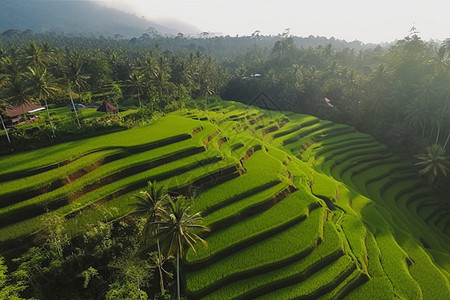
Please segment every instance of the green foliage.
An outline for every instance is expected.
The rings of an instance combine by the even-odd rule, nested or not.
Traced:
[[[0,256],[0,298],[3,299],[19,300],[24,299],[19,296],[19,293],[26,289],[26,287],[21,280],[15,282],[7,272],[7,266],[3,263],[5,263],[5,259]]]
[[[90,226],[82,236],[63,244],[59,243],[62,247],[54,249],[55,240],[52,236],[42,235],[43,242],[40,246],[30,248],[25,254],[14,260],[18,265],[17,270],[13,272],[12,277],[16,283],[25,283],[30,287],[27,291],[32,293],[35,297],[50,299],[56,299],[80,297],[84,299],[93,299],[107,297],[114,295],[146,295],[144,288],[147,292],[153,271],[146,259],[139,259],[139,240],[140,224],[134,222],[106,223],[100,222]]]
[[[425,175],[428,179],[430,184],[437,184],[441,182],[448,177],[448,175],[450,168],[450,158],[446,154],[445,150],[438,144],[434,144],[426,148],[427,152],[419,155],[417,157],[420,161],[415,164],[421,168],[418,174]]]
[[[109,300],[122,299],[143,300],[147,300],[148,296],[146,292],[141,290],[136,290],[132,282],[127,282],[126,284],[122,284],[118,282],[114,282],[116,283],[111,284],[105,296],[105,299]]]

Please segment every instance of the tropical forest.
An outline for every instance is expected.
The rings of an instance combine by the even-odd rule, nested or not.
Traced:
[[[450,40],[426,41],[414,27],[394,43],[368,44],[315,36],[297,37],[288,30],[276,35],[263,35],[259,30],[243,36],[162,34],[151,28],[137,37],[75,35],[27,30],[6,30],[0,36],[0,299],[450,299]]]

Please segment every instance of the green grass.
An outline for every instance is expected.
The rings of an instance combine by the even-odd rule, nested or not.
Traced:
[[[373,205],[363,209],[363,217],[377,228],[377,233],[375,237],[380,253],[381,264],[385,273],[392,284],[394,293],[405,299],[419,299],[423,296],[419,285],[410,275],[407,264],[408,255],[398,244],[388,226],[385,222],[383,218]]]
[[[226,223],[229,221],[232,222],[232,219],[240,215],[244,216],[249,210],[258,209],[262,205],[267,205],[274,202],[276,197],[287,190],[289,186],[284,183],[280,183],[268,189],[249,197],[236,202],[230,204],[225,207],[215,211],[209,215],[205,216],[205,223],[209,226],[213,228],[219,224]]]
[[[158,141],[171,137],[191,133],[195,128],[199,127],[202,123],[194,120],[183,118],[177,116],[169,115],[154,122],[146,126],[138,127],[128,130],[78,141],[69,142],[32,151],[0,157],[0,164],[2,167],[0,171],[0,175],[21,171],[31,170],[76,158],[91,152],[111,148],[128,148]]]
[[[344,256],[323,269],[302,281],[294,285],[269,293],[257,298],[262,300],[265,299],[269,300],[272,299],[295,299],[308,298],[315,299],[317,294],[320,294],[322,290],[326,290],[328,288],[333,288],[334,285],[339,282],[341,276],[345,274],[354,267],[350,256]]]
[[[264,150],[257,150],[244,164],[244,166],[246,173],[239,177],[226,182],[207,190],[199,195],[194,204],[192,209],[199,211],[207,211],[227,200],[249,191],[253,190],[261,186],[271,183],[286,181],[286,179],[283,180],[282,176],[284,168],[281,162],[267,155]],[[264,173],[264,177],[260,175]]]
[[[206,268],[186,274],[186,284],[187,288],[190,292],[195,293],[207,288],[214,290],[220,286],[226,281],[233,281],[238,280],[240,273],[242,278],[246,278],[250,274],[255,275],[265,271],[294,257],[316,247],[318,238],[323,237],[324,215],[324,211],[322,208],[312,211],[306,220],[288,229],[277,235],[273,236],[223,259],[210,265]]]
[[[253,299],[259,295],[265,295],[261,298],[274,299],[291,299],[294,294],[289,291],[295,291],[298,297],[300,292],[305,294],[312,293],[323,286],[325,281],[328,283],[338,276],[342,271],[353,264],[351,258],[342,254],[342,242],[335,228],[329,223],[325,223],[324,228],[324,242],[320,244],[310,254],[305,257],[297,259],[287,266],[268,272],[261,273],[230,284],[218,289],[207,295],[204,299],[222,299],[249,298]],[[276,290],[273,294],[269,292]],[[321,277],[321,281],[317,279]]]
[[[232,159],[226,159],[213,165],[198,165],[199,161],[197,157],[192,157],[143,172],[122,179],[101,187],[90,193],[85,194],[77,199],[77,200],[54,211],[62,215],[66,215],[82,209],[96,202],[109,197],[113,197],[114,194],[134,185],[138,184],[142,188],[146,188],[146,182],[165,177],[168,181],[169,187],[176,186],[180,186],[189,182],[196,178],[210,174],[217,170],[226,168],[235,165],[236,161]],[[41,224],[38,216],[25,221],[8,226],[0,229],[0,243],[11,239],[15,239],[35,233],[41,229]],[[184,178],[180,176],[169,176],[172,172],[176,171],[182,167],[188,167],[193,166],[201,170],[194,170],[188,174]],[[31,209],[31,206],[27,206],[27,209]],[[200,173],[200,176],[195,173]],[[136,189],[133,193],[136,193]]]
[[[17,218],[24,221],[0,228],[0,242],[2,246],[40,231],[43,225],[39,216],[27,218],[26,213],[44,213],[43,207],[65,198],[60,207],[52,207],[55,213],[66,217],[65,227],[70,237],[83,233],[90,224],[122,218],[132,212],[133,194],[147,187],[147,181],[157,179],[174,191],[200,191],[192,210],[201,212],[213,232],[205,236],[209,249],[198,248],[196,253],[188,251],[183,267],[189,300],[203,297],[207,299],[254,298],[261,296],[270,299],[308,298],[389,299],[449,299],[450,261],[448,238],[444,232],[449,219],[437,205],[438,201],[414,174],[409,161],[389,153],[384,145],[350,127],[320,120],[311,116],[259,110],[240,103],[211,100],[209,106],[215,111],[189,110],[174,112],[149,125],[80,141],[66,143],[33,151],[0,157],[0,179],[23,178],[0,182],[0,199],[6,199],[0,210],[2,221]],[[60,118],[71,117],[72,112],[61,108],[53,111]],[[46,189],[63,181],[71,182],[53,190]],[[95,163],[116,154],[122,154],[100,165]],[[83,176],[67,180],[67,176],[77,172]],[[84,118],[96,117],[86,110],[82,112]],[[38,196],[31,198],[29,191],[43,192]],[[192,131],[198,128],[204,129],[191,136]],[[312,196],[309,189],[321,199]]]
[[[348,295],[348,299],[353,299],[357,300],[362,299],[398,299],[394,293],[391,281],[386,274],[381,263],[381,254],[376,241],[372,234],[368,233],[365,237],[364,241],[367,246],[368,256],[368,272],[370,277],[369,281],[355,289]]]
[[[11,197],[15,194],[37,189],[48,185],[57,180],[64,180],[67,176],[92,165],[108,156],[122,152],[121,150],[106,150],[89,154],[82,157],[71,163],[62,166],[58,168],[34,175],[4,182],[0,182],[0,189],[2,192],[1,198]]]
[[[72,199],[71,195],[75,195],[77,191],[82,191],[94,182],[101,183],[104,178],[111,175],[118,174],[112,186],[119,186],[123,181],[126,186],[127,177],[122,179],[123,175],[119,175],[119,171],[125,171],[132,167],[140,164],[144,162],[149,163],[162,157],[160,156],[152,159],[152,157],[148,158],[149,154],[145,152],[140,154],[131,156],[105,165],[103,165],[70,184],[30,199],[0,209],[0,217],[5,217],[11,214],[17,214],[24,209],[30,210],[37,206],[47,205],[54,201],[64,198]],[[149,175],[143,175],[148,177],[151,173],[155,177],[160,176],[165,172],[174,171],[179,168],[185,167],[208,157],[212,157],[219,153],[212,153],[208,152],[196,154],[192,156],[156,167],[150,171],[140,172]],[[165,157],[167,149],[158,149],[158,151],[148,151],[156,153]],[[135,174],[129,178],[140,178],[139,174]],[[84,195],[89,195],[89,193]]]
[[[266,234],[284,225],[301,221],[302,217],[306,217],[312,207],[312,204],[317,203],[317,200],[305,191],[296,191],[270,209],[264,212],[236,223],[222,230],[215,232],[207,237],[208,247],[206,250],[200,249],[195,253],[189,250],[186,256],[186,262],[191,263],[208,259],[208,258],[236,245],[245,243],[246,241],[253,240],[262,234]],[[246,198],[240,201],[247,201]]]
[[[423,299],[450,299],[450,285],[448,280],[444,274],[437,268],[428,254],[420,247],[409,239],[405,239],[402,246],[411,256],[414,262],[409,268],[409,272],[416,282],[420,285],[421,291],[423,295]]]

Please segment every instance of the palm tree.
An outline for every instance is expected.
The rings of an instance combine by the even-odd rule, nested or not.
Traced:
[[[161,295],[164,295],[165,291],[164,288],[163,277],[163,273],[165,273],[171,280],[173,276],[173,274],[172,273],[165,270],[164,268],[164,264],[167,260],[173,258],[171,257],[163,257],[160,251],[158,252],[150,252],[149,254],[149,258],[151,262],[152,266],[156,266],[158,268],[160,277],[160,281]]]
[[[158,99],[160,103],[163,103],[164,93],[167,88],[169,81],[171,77],[170,72],[171,74],[171,69],[167,61],[164,56],[160,55],[159,54],[156,60],[156,63],[151,81],[155,86],[157,90],[158,94]]]
[[[22,106],[22,110],[24,104],[30,100],[30,97],[27,84],[28,84],[23,74],[18,73],[14,76],[8,76],[8,80],[6,82],[4,86],[4,96],[8,103],[13,105]],[[24,116],[25,115],[26,111],[23,111]]]
[[[386,65],[380,64],[377,68],[372,70],[371,74],[369,76],[368,87],[370,102],[368,103],[368,107],[369,111],[374,113],[374,114],[378,115],[385,110],[387,106],[386,99],[386,92],[392,84],[391,83],[392,78],[391,74]]]
[[[56,79],[44,68],[32,67],[28,67],[29,73],[26,73],[29,84],[29,91],[34,98],[38,101],[44,101],[47,113],[48,118],[52,132],[52,136],[55,137],[55,133],[52,121],[50,115],[48,105],[48,99],[52,97],[60,90],[58,85],[56,83]]]
[[[132,88],[133,92],[137,92],[139,107],[142,108],[142,104],[141,101],[140,96],[142,92],[146,86],[144,74],[136,70],[133,70],[129,76],[128,83]]]
[[[427,176],[430,184],[439,185],[440,180],[447,177],[450,169],[450,157],[446,155],[445,151],[441,145],[437,144],[434,144],[426,148],[426,153],[419,154],[417,157],[420,161],[415,164],[420,167],[419,174]]]
[[[87,82],[89,76],[82,74],[82,68],[83,66],[80,55],[75,55],[68,64],[68,67],[66,71],[66,76],[69,90],[69,94],[72,105],[77,121],[79,129],[81,126],[77,111],[74,103],[72,94],[73,92],[73,88],[76,87],[80,95],[82,89],[86,89],[90,86]]]
[[[189,202],[186,198],[180,197],[174,201],[172,198],[169,202],[170,208],[161,214],[161,220],[154,223],[159,225],[157,236],[161,238],[163,245],[170,255],[176,254],[177,284],[177,291],[178,299],[180,299],[180,273],[179,264],[180,258],[183,258],[185,253],[185,247],[187,246],[195,252],[194,244],[199,243],[205,247],[207,247],[207,243],[198,234],[202,232],[210,230],[203,225],[204,221],[199,212],[191,214],[190,209]]]
[[[138,201],[132,204],[135,208],[134,215],[144,215],[148,217],[144,227],[142,239],[144,243],[148,237],[155,235],[158,231],[158,225],[154,225],[160,218],[160,216],[166,213],[166,207],[169,202],[170,197],[165,186],[158,186],[157,181],[152,182],[148,182],[149,188],[147,191],[141,191],[140,194],[134,195]],[[156,260],[159,271],[161,294],[164,294],[163,271],[165,272],[163,268],[163,264],[164,260],[161,253],[159,238],[157,240],[158,256]]]
[[[6,102],[2,101],[0,99],[0,120],[2,124],[2,126],[5,132],[5,134],[9,143],[11,143],[11,141],[6,127],[3,119],[2,114],[4,113],[4,109],[2,109],[6,106]],[[0,74],[0,89],[3,90],[5,89],[3,88],[7,85],[8,81],[8,77],[6,75],[2,74]],[[3,98],[5,95],[4,96],[2,92],[0,95]],[[2,50],[1,48],[0,51]]]
[[[24,50],[25,60],[27,66],[31,66],[39,68],[44,68],[46,67],[47,57],[46,58],[47,53],[45,52],[32,41],[29,42],[29,47]]]
[[[425,102],[425,101],[420,98],[413,98],[410,102],[405,108],[405,120],[410,127],[414,129],[418,127],[422,129],[422,137],[425,133],[425,126],[428,114],[429,106]]]
[[[11,142],[8,131],[5,125],[2,115],[2,111],[0,109],[0,121],[5,132],[8,142],[11,143]]]

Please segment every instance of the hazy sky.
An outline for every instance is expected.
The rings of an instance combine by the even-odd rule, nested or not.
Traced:
[[[133,12],[139,16],[144,16],[148,19],[154,21],[165,19],[176,20],[190,24],[198,28],[199,32],[205,31],[233,35],[249,35],[256,30],[260,30],[263,35],[282,33],[286,28],[291,28],[290,33],[299,36],[315,35],[345,39],[349,41],[358,40],[365,42],[389,42],[405,37],[413,26],[417,28],[418,33],[424,40],[435,39],[443,40],[450,37],[450,0],[444,0],[307,0],[227,0],[102,0],[110,6]]]

